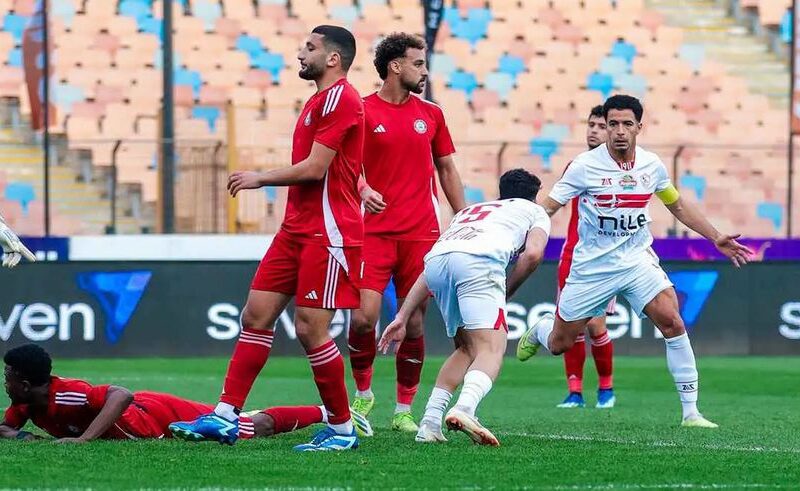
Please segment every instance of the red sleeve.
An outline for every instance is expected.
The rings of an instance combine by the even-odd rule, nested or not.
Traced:
[[[455,153],[455,148],[442,111],[436,106],[436,111],[437,129],[432,142],[432,153],[434,158],[444,157]]]
[[[86,392],[88,404],[90,408],[100,411],[105,404],[108,391],[110,385],[100,385],[98,386],[90,386]]]
[[[360,99],[353,97],[348,87],[341,85],[331,89],[321,107],[320,122],[316,130],[314,140],[334,150],[338,151],[349,130],[358,123],[359,115],[363,113],[363,108],[360,104]]]
[[[5,412],[3,424],[18,430],[25,426],[29,418],[26,405],[11,405]]]

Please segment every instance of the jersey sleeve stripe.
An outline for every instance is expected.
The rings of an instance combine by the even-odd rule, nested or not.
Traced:
[[[80,392],[69,391],[66,391],[62,392],[56,392],[56,397],[63,396],[69,396],[86,397],[88,396],[84,393]]]
[[[326,102],[323,110],[322,117],[333,112],[337,106],[342,93],[344,86],[340,85],[330,90],[326,98]]]

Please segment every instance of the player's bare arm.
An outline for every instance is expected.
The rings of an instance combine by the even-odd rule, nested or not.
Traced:
[[[456,213],[466,206],[463,184],[458,173],[453,154],[440,157],[434,159],[434,163],[437,169],[440,184],[454,213]]]
[[[383,200],[383,196],[378,192],[369,186],[364,176],[360,174],[357,187],[359,195],[364,203],[364,206],[367,212],[375,214],[383,212],[386,208],[386,204]]]
[[[543,229],[537,227],[531,230],[528,235],[526,242],[525,249],[520,255],[513,267],[507,279],[506,294],[506,298],[510,299],[527,278],[534,272],[543,259],[544,255],[544,250],[548,240],[548,236]]]
[[[552,217],[556,212],[561,209],[564,205],[555,200],[548,196],[539,204],[544,208],[544,209],[548,215]]]
[[[0,425],[0,438],[7,439],[16,439],[22,441],[32,441],[41,439],[41,437],[26,431],[16,429],[4,423]]]
[[[336,151],[318,142],[314,142],[309,156],[304,160],[293,166],[263,172],[249,171],[236,171],[229,176],[227,188],[231,196],[235,197],[238,192],[247,189],[255,189],[266,186],[289,186],[322,180],[336,154]]]
[[[741,235],[725,235],[720,233],[705,217],[695,205],[679,196],[677,190],[671,186],[667,190],[657,193],[671,213],[682,223],[705,238],[713,242],[718,250],[732,261],[737,268],[747,264],[754,252],[747,247],[741,244],[736,240]]]
[[[411,316],[428,296],[429,290],[423,273],[421,274],[416,281],[396,315],[395,319],[387,326],[381,338],[378,343],[378,350],[386,354],[393,341],[397,347],[405,339],[406,333],[406,326]]]
[[[129,390],[118,386],[110,386],[107,393],[105,403],[103,407],[96,417],[81,436],[74,438],[64,438],[57,440],[57,443],[84,443],[99,438],[109,430],[112,426],[118,420],[133,401],[134,396]]]

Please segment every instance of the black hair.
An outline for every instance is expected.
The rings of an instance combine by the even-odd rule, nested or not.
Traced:
[[[607,119],[608,113],[612,110],[630,110],[633,112],[637,122],[641,122],[644,111],[642,104],[637,98],[627,95],[614,95],[606,100],[603,106],[603,117]]]
[[[388,77],[388,64],[393,60],[405,56],[406,52],[409,48],[422,50],[426,48],[426,43],[421,37],[412,34],[395,32],[386,37],[376,46],[375,51],[374,65],[381,79],[384,80]]]
[[[595,105],[591,110],[589,115],[587,119],[591,119],[593,117],[605,117],[604,114],[604,106],[602,105]]]
[[[321,25],[313,28],[312,33],[323,35],[323,43],[327,50],[338,52],[341,58],[341,66],[345,72],[349,70],[355,58],[356,52],[356,42],[352,33],[344,27],[329,25]]]
[[[20,378],[29,382],[34,386],[40,386],[48,382],[50,378],[52,367],[52,361],[50,356],[44,349],[37,345],[33,344],[26,344],[7,351],[4,356],[4,362],[7,366],[12,368]]]
[[[499,183],[500,199],[520,198],[535,201],[537,195],[541,187],[541,180],[534,175],[523,169],[514,169],[506,172],[501,176]]]

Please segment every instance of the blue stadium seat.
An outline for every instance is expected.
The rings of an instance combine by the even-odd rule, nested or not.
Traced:
[[[53,0],[51,3],[51,14],[57,18],[61,19],[66,28],[71,28],[76,12],[74,4],[71,0]]]
[[[192,118],[203,119],[208,123],[209,129],[212,133],[216,131],[216,124],[221,112],[219,108],[211,106],[196,106],[192,108]]]
[[[22,38],[23,32],[26,26],[29,21],[29,17],[28,17],[10,13],[4,17],[2,25],[2,30],[11,33],[16,42],[20,42]]]
[[[493,17],[491,10],[487,8],[472,8],[468,10],[467,21],[470,22],[474,22],[478,24],[482,24],[487,27],[490,22],[492,21]]]
[[[783,208],[780,204],[767,202],[762,202],[757,205],[757,217],[771,220],[776,231],[780,230],[783,220]]]
[[[119,11],[120,15],[134,18],[137,22],[137,24],[146,18],[152,16],[152,9],[150,4],[145,1],[139,0],[122,0],[119,6]]]
[[[162,52],[159,47],[154,53],[153,63],[155,68],[159,70],[163,69],[163,61]],[[174,70],[179,70],[182,64],[182,59],[179,52],[173,52],[173,66]]]
[[[338,23],[350,26],[358,19],[359,13],[357,8],[353,5],[337,5],[331,7],[329,11],[329,16]]]
[[[637,53],[636,47],[632,44],[622,40],[618,40],[612,47],[610,54],[613,57],[624,59],[630,66]]]
[[[593,72],[587,79],[587,89],[601,92],[603,98],[607,98],[613,88],[614,82],[613,77],[609,75],[597,72]]]
[[[443,11],[443,21],[450,25],[451,31],[459,25],[462,21],[459,10],[453,6],[445,7]]]
[[[445,79],[449,79],[450,75],[457,70],[457,67],[454,59],[451,55],[444,53],[438,53],[436,52],[432,54],[429,70],[430,69],[432,75],[442,75]]]
[[[163,37],[162,20],[151,17],[145,17],[137,21],[138,29],[144,33],[152,34],[158,37],[161,42]]]
[[[215,26],[216,20],[222,16],[221,5],[215,1],[213,2],[209,0],[193,0],[191,4],[193,14],[204,22],[206,32],[212,32]]]
[[[617,88],[624,92],[637,97],[642,98],[646,95],[647,87],[647,81],[643,76],[629,73],[625,73],[615,77],[615,84]]]
[[[498,64],[498,72],[507,73],[513,77],[514,77],[515,82],[518,75],[525,72],[526,68],[524,60],[520,57],[508,54],[505,54],[500,57]]]
[[[698,71],[702,66],[705,60],[705,47],[701,44],[684,43],[679,50],[679,57],[693,68],[693,70]]]
[[[449,80],[449,84],[452,89],[463,91],[466,95],[468,100],[471,100],[472,94],[478,86],[477,80],[474,74],[460,70],[451,73]]]
[[[791,43],[792,39],[792,25],[793,19],[790,10],[787,10],[781,20],[780,27],[779,25],[781,40],[785,43]]]
[[[7,184],[5,191],[5,199],[11,201],[16,201],[20,203],[23,212],[26,216],[28,212],[28,206],[35,198],[35,190],[31,184],[24,182],[11,182]]]
[[[196,71],[180,68],[176,68],[174,74],[174,85],[187,85],[192,87],[193,93],[195,98],[199,96],[200,88],[202,84],[202,79],[200,73]]]
[[[702,201],[704,198],[705,191],[707,187],[707,181],[705,177],[686,173],[680,177],[679,183],[682,188],[687,188],[693,190],[698,200]]]
[[[465,200],[468,205],[482,202],[486,201],[484,193],[482,189],[466,185],[465,184],[464,194]]]
[[[235,48],[246,53],[247,53],[252,61],[261,53],[264,51],[261,41],[258,37],[242,34],[237,39],[235,43]]]
[[[262,52],[256,59],[252,61],[252,65],[256,68],[269,72],[272,78],[273,82],[279,82],[281,72],[285,67],[285,63],[283,55],[279,53]]]
[[[531,139],[529,150],[531,155],[539,156],[542,159],[543,167],[548,170],[552,169],[552,164],[551,159],[554,154],[558,152],[560,146],[558,141],[551,139],[539,137]]]
[[[53,86],[52,91],[53,101],[60,109],[66,113],[70,113],[74,103],[85,100],[85,95],[83,89],[77,86],[64,83],[58,83]]]
[[[477,42],[485,37],[488,29],[488,25],[491,19],[491,13],[486,9],[471,9],[466,20],[460,19],[456,24],[451,26],[451,31],[455,37],[463,39],[469,42],[474,46]]]
[[[547,123],[542,126],[539,137],[545,139],[553,140],[560,143],[569,137],[570,133],[569,127],[563,124]]]
[[[273,186],[267,186],[263,188],[266,195],[267,199],[268,202],[275,203],[277,200],[277,188]]]
[[[19,47],[13,47],[8,53],[8,57],[7,62],[9,66],[14,67],[23,67],[23,60],[22,49]]]
[[[509,94],[514,90],[514,78],[509,73],[493,72],[486,76],[484,85],[486,88],[495,92],[500,96],[501,101],[507,101]]]
[[[630,68],[628,62],[621,58],[610,56],[606,56],[601,62],[599,71],[600,73],[609,75],[613,77],[624,73],[628,73]]]

